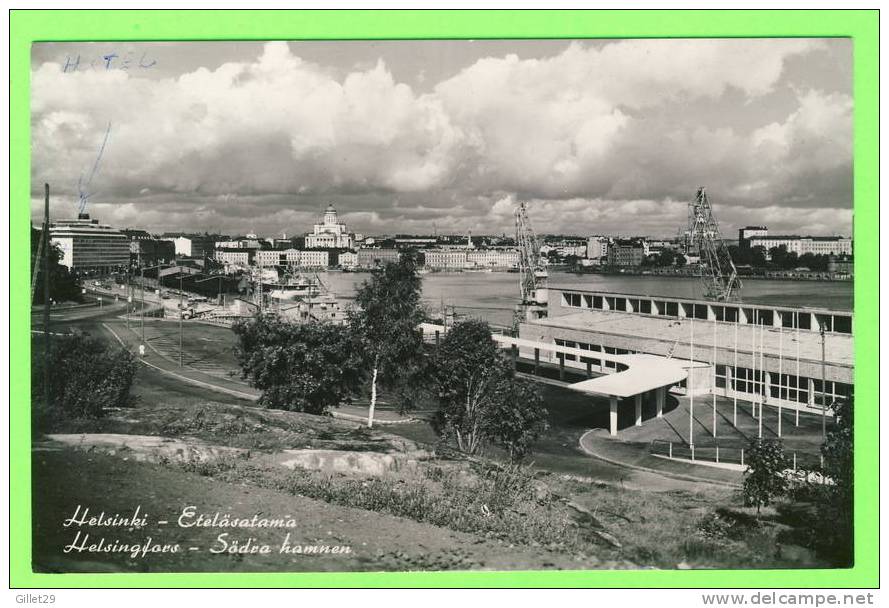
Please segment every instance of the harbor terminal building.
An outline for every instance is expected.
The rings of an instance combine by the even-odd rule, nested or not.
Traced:
[[[543,351],[547,362],[600,374],[619,372],[618,365],[600,355],[654,355],[662,358],[687,360],[702,364],[691,376],[691,391],[695,394],[715,394],[772,405],[820,411],[822,404],[828,407],[837,399],[852,396],[854,380],[853,312],[813,308],[804,308],[603,292],[569,287],[549,286],[548,316],[519,324],[519,337],[525,340],[568,348],[572,351]],[[673,388],[683,393],[688,393],[687,380]],[[536,356],[532,353],[521,352],[523,357]]]

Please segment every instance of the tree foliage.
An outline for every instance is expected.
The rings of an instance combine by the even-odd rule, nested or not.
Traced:
[[[783,474],[786,467],[787,461],[782,443],[776,440],[755,439],[751,444],[746,453],[747,468],[743,485],[743,493],[745,504],[749,506],[755,506],[758,514],[762,506],[768,506],[777,497],[783,494],[787,488],[787,481]]]
[[[546,413],[539,393],[530,382],[515,378],[511,363],[496,347],[487,323],[475,319],[458,323],[447,334],[434,355],[431,374],[440,404],[435,427],[444,440],[453,439],[458,449],[469,454],[480,453],[489,442],[505,449],[512,459],[521,459],[529,452],[532,444],[546,428]]]
[[[823,521],[830,522],[821,532],[822,545],[838,565],[850,565],[852,560],[853,531],[854,450],[853,439],[853,398],[836,401],[832,406],[837,416],[837,423],[828,433],[821,450],[823,457],[822,473],[830,482],[820,486],[820,507],[818,511]]]
[[[318,414],[352,396],[361,383],[361,370],[354,342],[347,328],[327,323],[313,323],[297,324],[285,321],[274,315],[263,315],[244,321],[239,321],[233,327],[237,340],[234,353],[242,369],[242,376],[262,392],[259,403],[265,407]]]
[[[127,404],[129,393],[136,371],[135,357],[128,351],[82,333],[78,333],[68,336],[51,336],[48,368],[44,364],[44,344],[42,335],[36,335],[32,340],[32,390],[36,428],[47,431],[58,419],[94,419],[103,417],[108,408],[121,407]],[[49,372],[49,384],[50,400],[46,399],[44,391],[44,375]]]
[[[76,277],[70,273],[68,268],[60,263],[62,255],[57,245],[50,244],[49,251],[50,298],[56,302],[72,301],[77,302],[82,302],[81,287]],[[44,277],[42,257],[38,264],[37,273],[37,279],[34,296],[33,304],[42,304],[44,300]],[[37,260],[38,245],[42,236],[42,231],[32,228],[31,233],[31,256],[30,261],[32,271]]]
[[[419,325],[425,318],[420,302],[422,280],[418,271],[417,258],[415,252],[405,251],[397,262],[390,262],[374,270],[370,278],[358,288],[355,299],[356,307],[350,317],[350,325],[371,379],[371,404],[367,426],[372,426],[378,384],[391,389],[397,394],[410,393],[409,387],[421,364],[423,357],[423,339]],[[410,404],[410,398],[401,401],[403,407]]]

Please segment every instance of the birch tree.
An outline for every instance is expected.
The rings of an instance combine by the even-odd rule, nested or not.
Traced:
[[[422,358],[423,340],[419,324],[424,320],[424,314],[420,306],[421,284],[415,253],[407,251],[402,253],[398,262],[390,262],[374,270],[370,278],[361,285],[356,294],[356,309],[352,312],[350,321],[353,332],[361,349],[370,377],[370,403],[367,426],[372,428],[380,386],[393,386],[404,377],[404,370],[415,365]]]

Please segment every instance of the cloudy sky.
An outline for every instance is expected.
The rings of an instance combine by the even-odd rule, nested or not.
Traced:
[[[706,185],[725,236],[748,224],[767,224],[775,233],[850,234],[852,215],[852,45],[847,39],[713,40],[296,42],[50,43],[33,45],[32,59],[32,211],[36,220],[42,212],[42,184],[51,183],[53,216],[74,216],[82,192],[92,216],[119,227],[140,227],[155,232],[179,230],[292,235],[306,231],[330,202],[352,229],[367,233],[511,233],[514,204],[525,199],[538,233],[675,235],[686,220],[686,205],[698,185]]]

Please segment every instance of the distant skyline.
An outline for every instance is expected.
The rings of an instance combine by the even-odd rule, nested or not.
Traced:
[[[107,224],[148,230],[299,235],[308,232],[330,202],[351,230],[368,234],[443,233],[512,234],[512,208],[525,200],[535,228],[539,233],[674,236],[686,222],[686,205],[698,186],[706,185],[725,239],[736,237],[739,226],[765,224],[775,233],[852,235],[852,45],[848,39],[775,39],[675,40],[627,40],[79,43],[43,43],[32,46],[32,216],[41,217],[43,182],[51,183],[54,217],[75,217],[80,191],[88,195],[87,211]]]

